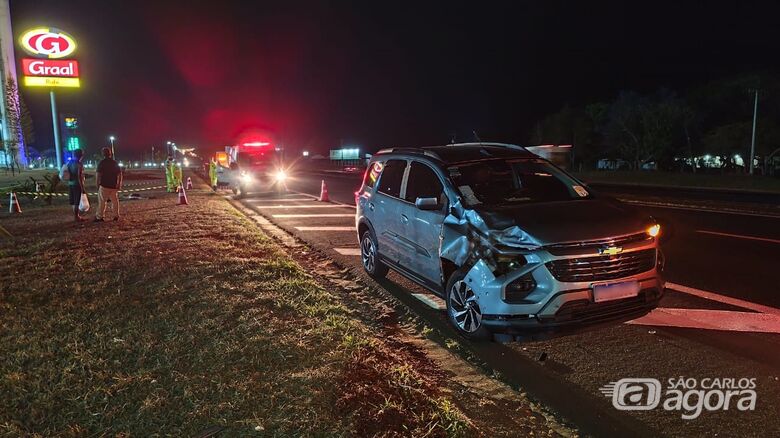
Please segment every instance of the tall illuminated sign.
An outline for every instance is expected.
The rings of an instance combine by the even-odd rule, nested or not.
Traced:
[[[75,39],[68,34],[58,29],[44,26],[31,29],[23,33],[19,40],[20,46],[33,58],[26,58],[22,60],[23,78],[24,85],[30,87],[42,87],[49,88],[52,112],[55,145],[58,167],[62,167],[62,158],[55,92],[56,88],[80,88],[79,66],[76,60],[67,58],[73,54],[77,47]],[[71,136],[68,140],[76,140],[68,144],[69,150],[78,146],[78,137]]]

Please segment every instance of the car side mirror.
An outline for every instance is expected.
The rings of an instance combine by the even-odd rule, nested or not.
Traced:
[[[437,198],[421,198],[417,197],[415,203],[417,209],[430,211],[435,210],[439,210],[441,207]]]

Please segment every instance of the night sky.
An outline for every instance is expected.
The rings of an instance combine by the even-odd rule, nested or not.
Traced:
[[[535,121],[568,103],[574,105],[611,99],[621,90],[652,91],[663,86],[679,91],[708,81],[757,70],[775,72],[780,64],[780,8],[769,3],[725,2],[595,2],[574,1],[498,2],[367,1],[351,2],[237,1],[11,1],[15,37],[27,28],[43,24],[60,28],[77,38],[83,88],[59,92],[60,112],[79,115],[90,150],[103,146],[109,133],[118,136],[117,152],[146,150],[170,140],[204,149],[216,149],[234,142],[246,130],[265,129],[290,148],[324,151],[343,142],[370,151],[382,146],[443,144],[455,135],[458,140],[473,140],[472,129],[483,139],[526,144]],[[51,121],[46,90],[23,90],[36,125],[36,147],[42,150],[52,145]],[[17,61],[24,55],[17,47]]]

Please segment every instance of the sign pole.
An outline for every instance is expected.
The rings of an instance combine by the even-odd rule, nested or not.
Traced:
[[[53,130],[55,146],[57,167],[58,171],[62,166],[62,153],[61,149],[58,116],[56,104],[56,99],[54,89],[50,89],[51,110],[52,114]]]

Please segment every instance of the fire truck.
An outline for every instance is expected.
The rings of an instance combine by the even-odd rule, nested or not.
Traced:
[[[269,141],[250,141],[231,146],[225,146],[225,153],[219,152],[215,155],[218,166],[218,185],[223,186],[228,186],[236,196],[242,197],[251,192],[286,191],[286,184],[287,175],[280,155],[276,153],[275,145]]]

